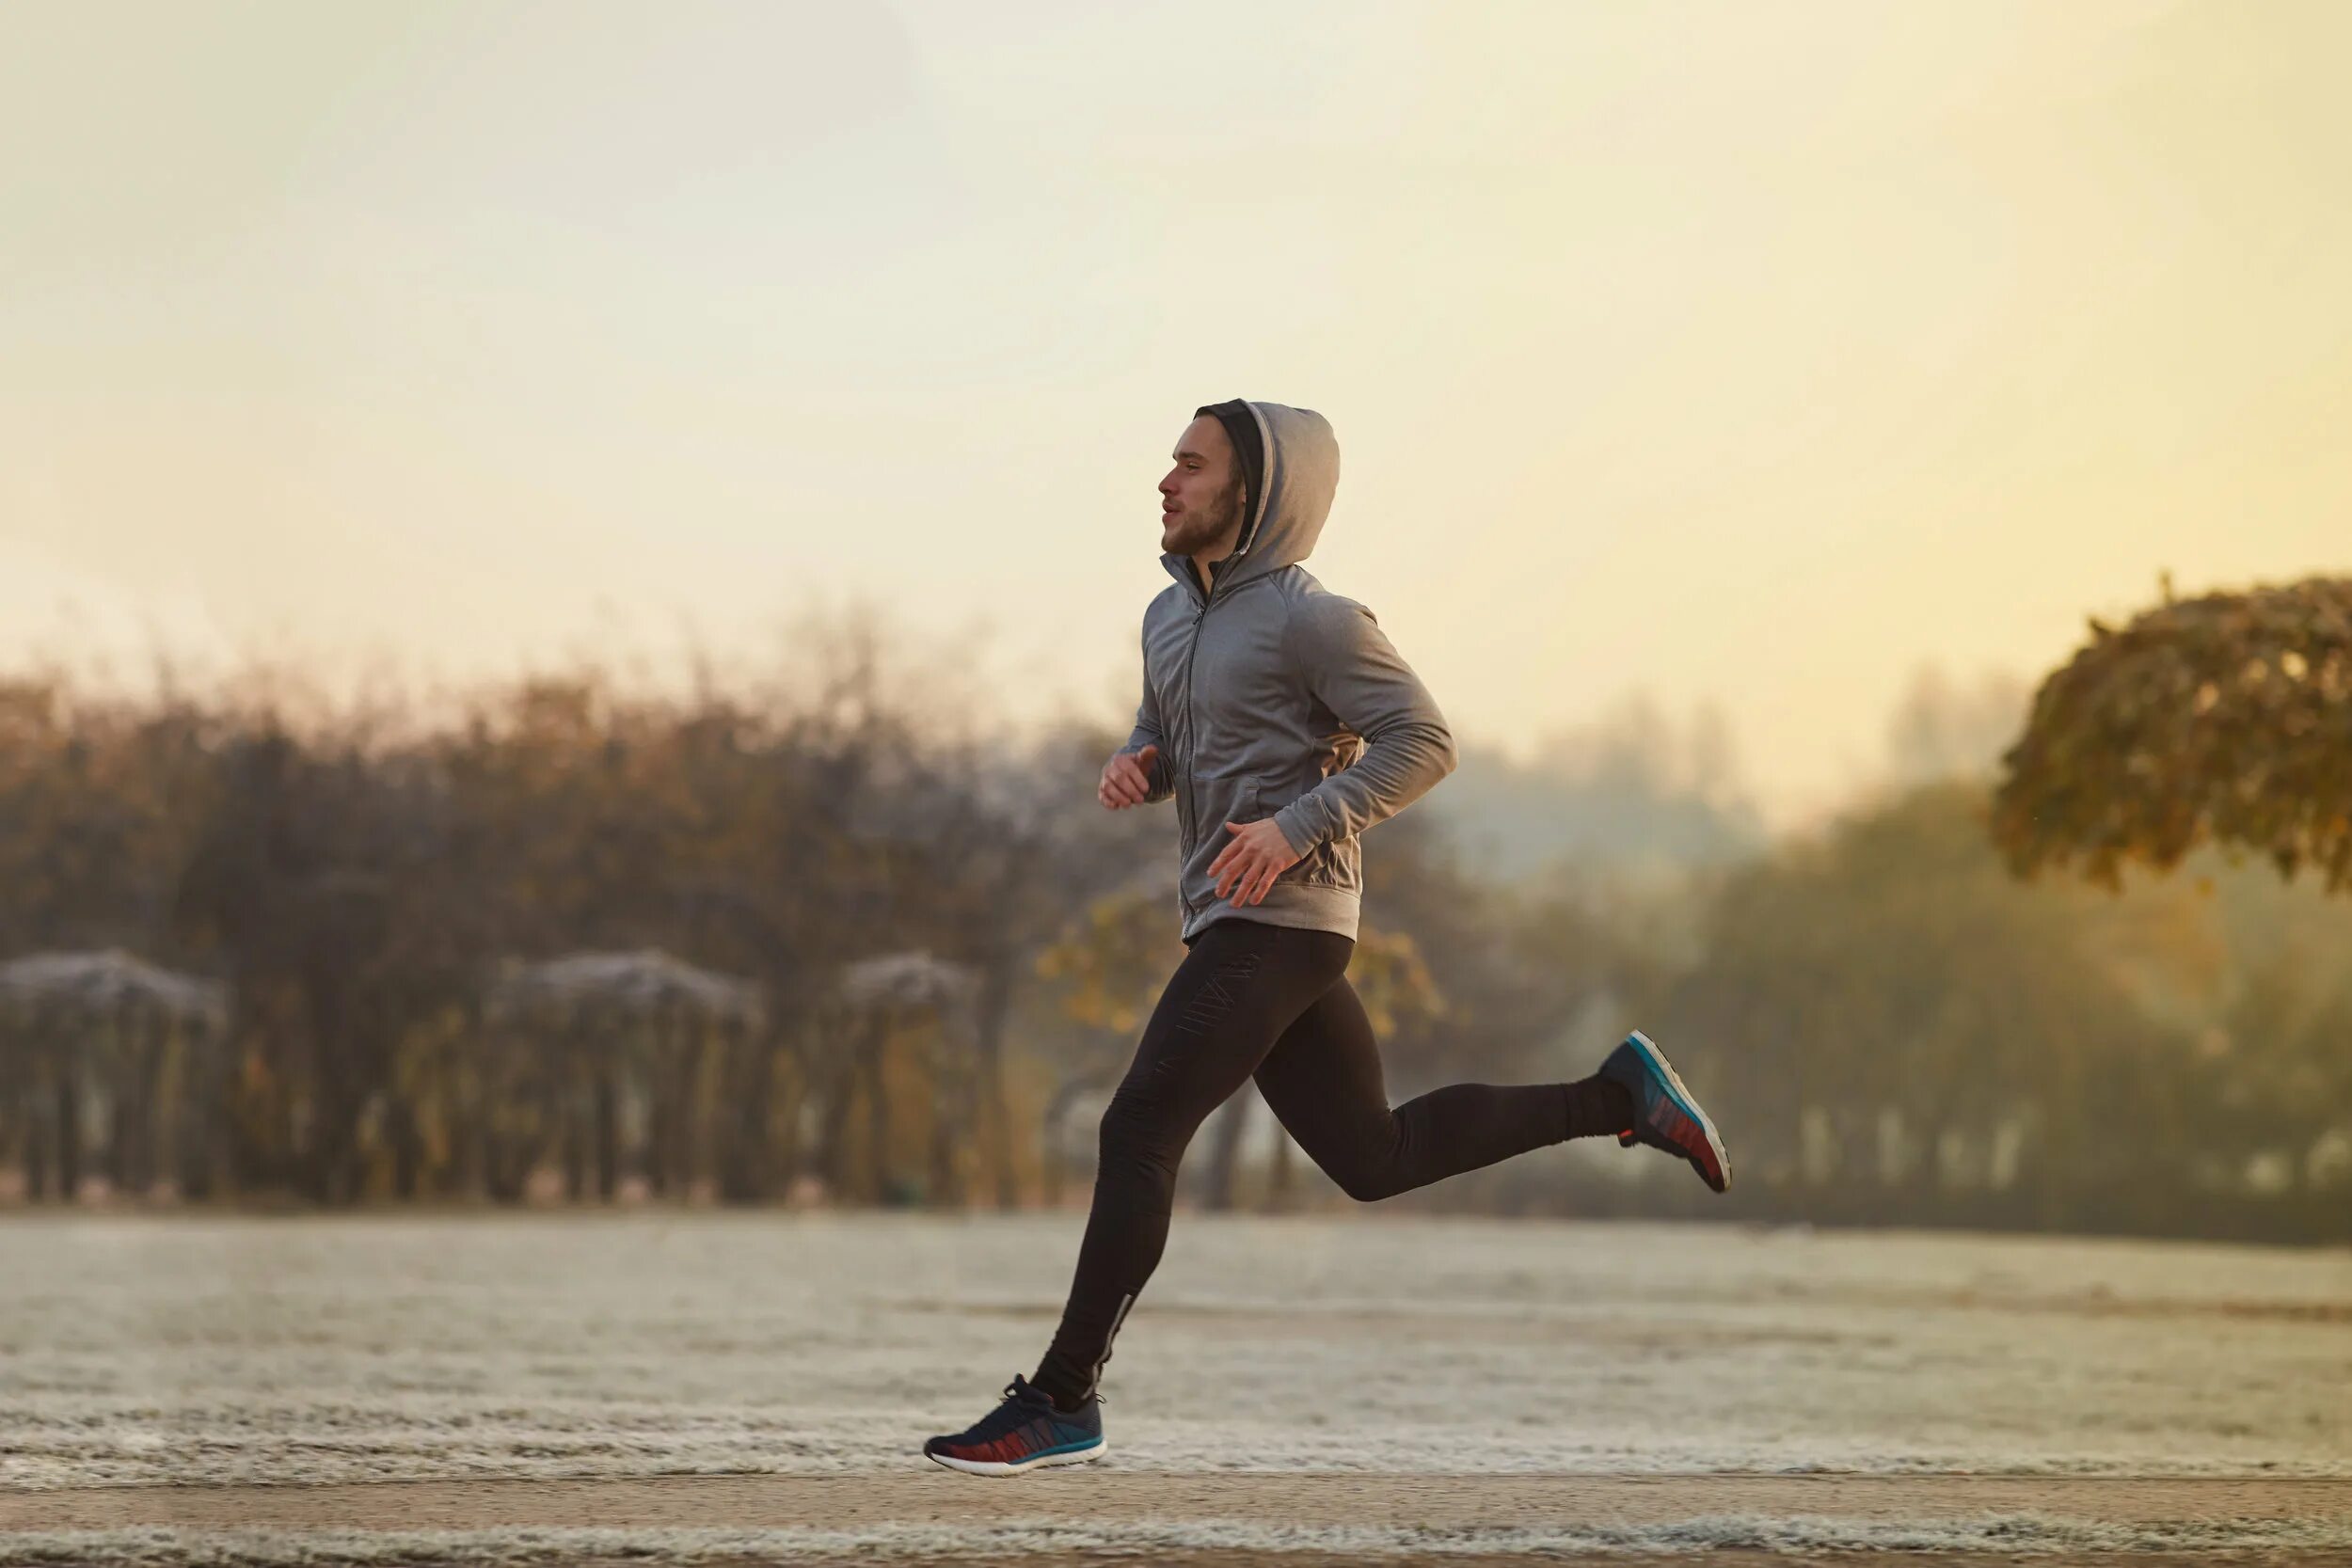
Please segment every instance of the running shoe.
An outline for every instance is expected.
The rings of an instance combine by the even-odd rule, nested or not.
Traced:
[[[1045,1393],[1016,1373],[997,1408],[961,1433],[930,1437],[922,1452],[942,1465],[972,1474],[1002,1478],[1042,1466],[1089,1463],[1106,1452],[1098,1400],[1089,1396],[1075,1412],[1059,1409]]]
[[[1633,1104],[1633,1126],[1618,1132],[1620,1144],[1629,1148],[1639,1142],[1686,1159],[1714,1192],[1725,1192],[1732,1178],[1728,1152],[1714,1126],[1659,1047],[1638,1029],[1611,1053],[1598,1070],[1600,1076],[1616,1081],[1628,1089]]]

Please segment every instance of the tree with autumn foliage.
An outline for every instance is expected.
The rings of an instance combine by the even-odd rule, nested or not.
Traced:
[[[2090,879],[2112,888],[2129,862],[2169,870],[2202,843],[2264,856],[2284,875],[2311,865],[2332,892],[2352,889],[2352,578],[2314,578],[2287,586],[2164,601],[2118,629],[2092,620],[2090,642],[2041,686],[2024,736],[2010,751],[1991,819],[1995,840],[2018,873],[2076,863]]]

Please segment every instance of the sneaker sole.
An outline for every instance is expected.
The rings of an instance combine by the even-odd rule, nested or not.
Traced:
[[[1089,1463],[1102,1457],[1107,1452],[1107,1442],[1098,1442],[1083,1449],[1045,1451],[1018,1462],[992,1462],[969,1461],[940,1454],[929,1454],[925,1457],[945,1467],[966,1474],[994,1478],[1005,1478],[1044,1467]]]
[[[1666,1082],[1680,1109],[1695,1122],[1703,1132],[1722,1177],[1722,1191],[1728,1191],[1732,1178],[1732,1168],[1727,1149],[1711,1121],[1683,1083],[1661,1049],[1637,1028],[1629,1036],[1629,1039]]]

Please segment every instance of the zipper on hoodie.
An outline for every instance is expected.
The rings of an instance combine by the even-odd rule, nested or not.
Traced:
[[[1184,668],[1186,748],[1187,752],[1186,784],[1190,783],[1190,760],[1197,755],[1197,706],[1194,695],[1193,672],[1203,621],[1218,592],[1226,586],[1232,564],[1240,560],[1244,552],[1236,551],[1219,562],[1227,567],[1226,574],[1212,569],[1211,584],[1205,594],[1198,595]],[[1185,849],[1187,864],[1192,851],[1198,848],[1197,838],[1188,834]],[[1190,812],[1196,835],[1199,828],[1198,804],[1194,800]],[[1198,575],[1187,570],[1187,588],[1197,586]],[[1189,791],[1188,787],[1179,793],[1180,814]],[[1187,911],[1194,908],[1187,897],[1184,902]]]
[[[1179,795],[1180,806],[1189,802],[1183,814],[1191,818],[1192,826],[1184,835],[1186,863],[1197,847],[1198,802],[1192,800],[1190,761],[1197,752],[1197,715],[1193,692],[1193,672],[1202,623],[1215,591],[1216,581],[1213,576],[1209,591],[1198,596],[1184,668],[1186,766],[1184,769],[1184,786]],[[1194,908],[1187,894],[1183,901],[1187,911]],[[1180,883],[1184,867],[1180,866]]]
[[[1176,784],[1176,822],[1181,830],[1186,817],[1193,818],[1193,832],[1185,832],[1185,865],[1190,865],[1195,848],[1200,848],[1200,801],[1189,801],[1193,791],[1193,757],[1200,752],[1200,736],[1193,703],[1193,658],[1200,654],[1200,624],[1209,619],[1209,607],[1216,603],[1216,591],[1231,580],[1230,573],[1256,542],[1265,520],[1262,512],[1249,531],[1249,542],[1223,560],[1224,573],[1212,566],[1206,594],[1200,587],[1200,574],[1186,565],[1183,575],[1186,592],[1193,595],[1193,639],[1184,650],[1184,744],[1185,748],[1185,769]],[[1195,908],[1189,895],[1183,892],[1184,867],[1175,867],[1180,895],[1186,913]]]

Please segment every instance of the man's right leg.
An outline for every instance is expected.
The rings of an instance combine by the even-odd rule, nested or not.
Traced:
[[[1216,922],[1202,932],[1172,977],[1144,1032],[1136,1057],[1103,1118],[1092,1206],[1064,1316],[1034,1381],[1060,1405],[1075,1404],[1093,1390],[1121,1320],[1160,1259],[1165,1243],[1181,1155],[1204,1118],[1244,1084],[1295,1019],[1343,976],[1355,943],[1336,933],[1272,927],[1236,918]]]
[[[1439,1088],[1391,1109],[1377,1045],[1361,1000],[1343,977],[1299,1014],[1258,1068],[1256,1081],[1270,1108],[1304,1150],[1350,1197],[1372,1202],[1571,1138],[1619,1132],[1634,1121],[1632,1099],[1622,1085],[1598,1075],[1580,1081],[1516,1085],[1459,1084]]]

